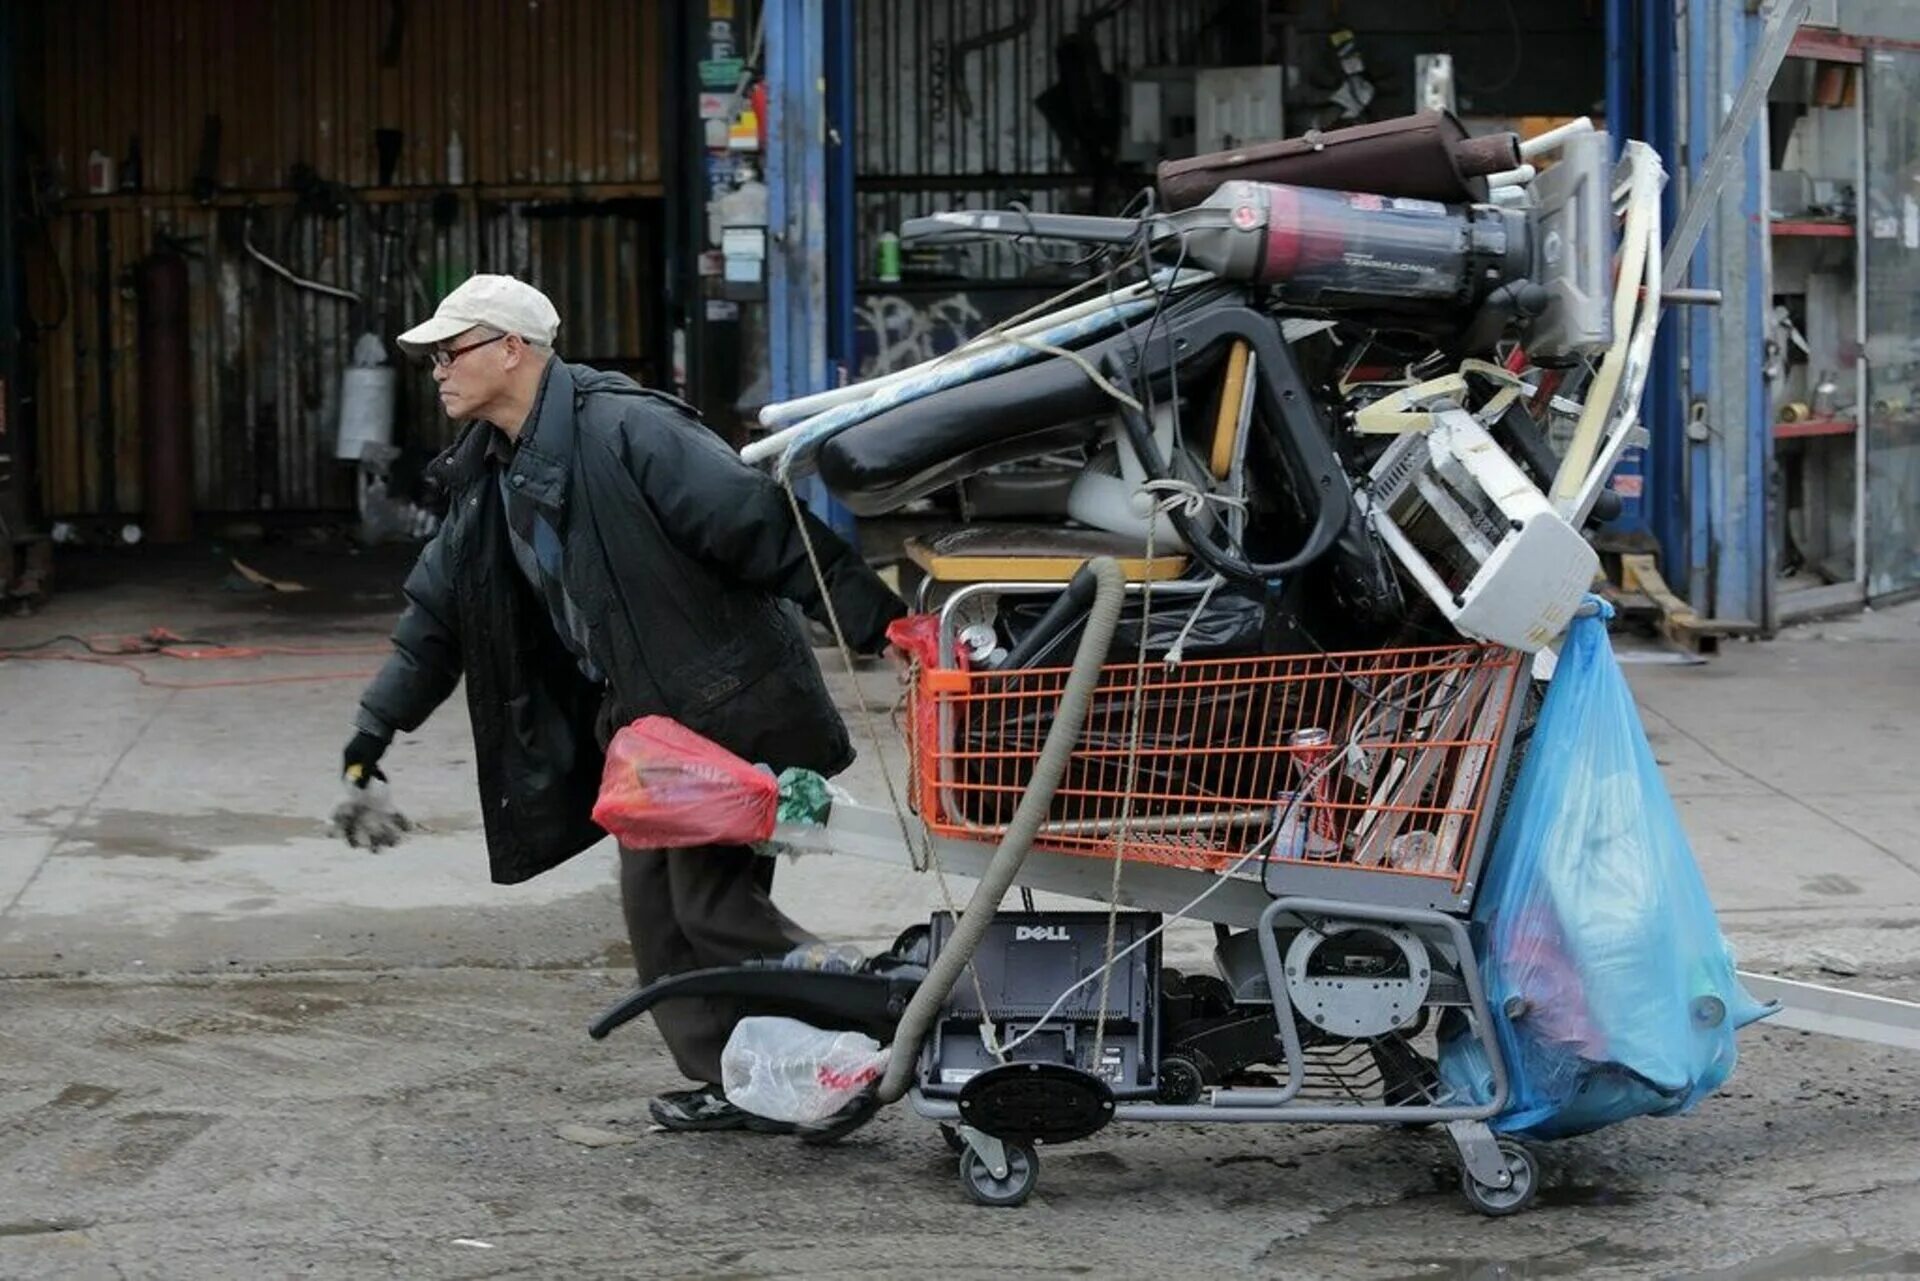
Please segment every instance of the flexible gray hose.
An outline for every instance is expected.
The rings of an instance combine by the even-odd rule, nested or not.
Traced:
[[[1079,738],[1121,611],[1127,582],[1117,561],[1102,556],[1087,564],[1097,583],[1093,604],[1056,712],[1027,787],[985,873],[960,916],[953,933],[910,1000],[894,1036],[887,1071],[876,1093],[883,1105],[901,1099],[911,1083],[920,1046],[975,951],[1019,871],[1048,812]]]

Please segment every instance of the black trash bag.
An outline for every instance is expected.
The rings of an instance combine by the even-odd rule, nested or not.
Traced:
[[[1264,601],[1246,592],[1220,588],[1194,618],[1196,595],[1154,592],[1147,629],[1147,654],[1149,661],[1162,661],[1191,619],[1182,651],[1183,659],[1240,657],[1270,652],[1300,652],[1292,647],[1276,650],[1267,648],[1268,608]],[[1052,604],[1053,597],[1003,597],[996,618],[996,629],[1009,651],[1017,648]],[[1135,596],[1124,604],[1106,660],[1112,663],[1132,661],[1138,653],[1146,602]],[[1029,668],[1065,666],[1073,660],[1084,626],[1083,616],[1037,652]]]

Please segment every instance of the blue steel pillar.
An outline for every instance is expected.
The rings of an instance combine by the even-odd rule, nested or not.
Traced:
[[[1701,616],[1762,624],[1769,591],[1765,492],[1772,445],[1763,370],[1769,298],[1764,190],[1766,170],[1763,117],[1744,142],[1738,176],[1726,186],[1688,270],[1688,285],[1722,289],[1726,301],[1718,309],[1694,308],[1686,318],[1688,530],[1687,598]],[[1698,178],[1729,104],[1738,93],[1758,49],[1764,22],[1743,0],[1692,0],[1686,10],[1687,157],[1691,176]]]
[[[827,309],[829,370],[835,382],[857,376],[855,325],[855,291],[857,275],[855,198],[856,60],[854,26],[855,0],[827,0],[826,29],[826,149],[828,265]]]
[[[1640,421],[1650,435],[1650,446],[1626,451],[1612,482],[1623,499],[1623,515],[1606,528],[1616,541],[1628,545],[1654,540],[1660,549],[1663,571],[1682,591],[1685,575],[1683,396],[1679,378],[1678,320],[1668,319],[1657,338],[1641,407]],[[1616,157],[1627,138],[1646,142],[1658,152],[1669,174],[1677,172],[1675,45],[1676,40],[1674,0],[1607,0],[1606,114]],[[1663,194],[1663,226],[1671,228],[1677,213],[1673,182]]]
[[[828,388],[830,384],[828,350],[827,106],[825,92],[828,0],[768,0],[763,15],[768,111],[766,181],[769,189],[768,316],[771,393],[774,400],[786,400]],[[844,534],[853,534],[853,517],[812,477],[799,490],[816,514]]]
[[[1645,459],[1646,480],[1641,513],[1660,550],[1663,569],[1676,591],[1686,591],[1685,397],[1681,377],[1681,333],[1685,312],[1670,312],[1664,317],[1654,347],[1641,417],[1651,436]],[[1641,0],[1642,139],[1656,149],[1670,178],[1662,199],[1662,227],[1674,228],[1679,209],[1677,174],[1681,164],[1677,132],[1677,20],[1675,0]]]

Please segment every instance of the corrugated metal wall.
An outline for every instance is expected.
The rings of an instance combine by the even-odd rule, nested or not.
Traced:
[[[136,303],[129,274],[162,235],[187,241],[191,287],[195,507],[209,511],[326,510],[351,505],[351,474],[332,459],[339,379],[356,335],[369,327],[388,336],[429,311],[442,293],[474,270],[505,271],[539,283],[564,317],[559,346],[571,358],[643,372],[647,299],[659,292],[652,210],[542,215],[551,205],[460,200],[436,222],[430,203],[359,204],[338,220],[304,214],[292,207],[115,209],[63,215],[55,221],[53,245],[68,280],[67,318],[37,343],[41,491],[49,515],[138,511],[142,508]],[[248,224],[257,247],[304,277],[371,291],[379,267],[381,218],[393,225],[386,313],[291,287],[257,264],[242,246]],[[424,366],[403,365],[395,443],[431,450],[447,443],[454,428],[436,411]]]
[[[1083,206],[1092,194],[1092,182],[1073,173],[1055,133],[1034,102],[1057,78],[1056,49],[1062,39],[1087,25],[1100,49],[1103,68],[1116,76],[1156,67],[1219,65],[1258,60],[1259,50],[1232,51],[1220,48],[1219,0],[918,0],[858,0],[858,214],[863,268],[871,265],[874,238],[908,218],[944,209],[1003,207],[1016,198],[1038,212]],[[1007,251],[978,249],[975,270],[990,276],[1018,274],[1022,262]]]
[[[190,254],[195,508],[208,511],[343,509],[351,504],[351,473],[332,459],[339,374],[359,332],[396,333],[472,270],[513,272],[548,290],[564,318],[560,347],[569,357],[634,368],[649,349],[648,320],[658,289],[658,62],[656,4],[589,0],[233,0],[84,0],[23,9],[23,114],[32,133],[46,235],[25,238],[31,312],[43,326],[32,349],[42,506],[48,516],[139,511],[142,505],[134,267],[166,236],[184,241]],[[395,443],[432,449],[449,436],[421,372],[403,375]],[[122,161],[139,139],[140,190],[84,196],[88,152],[97,149]],[[298,274],[362,294],[358,305],[295,289],[257,263],[243,245],[244,237]],[[194,194],[208,116],[220,120],[215,192],[204,202]],[[375,129],[400,129],[404,139],[390,186],[378,187]],[[320,203],[298,201],[287,175],[298,164],[339,187]],[[457,132],[464,184],[449,186],[449,145]]]
[[[39,20],[21,70],[40,79],[43,145],[49,165],[72,193],[83,190],[87,155],[95,147],[118,159],[140,138],[145,192],[187,192],[198,164],[207,116],[221,121],[219,183],[223,188],[256,191],[280,188],[294,164],[307,164],[325,178],[361,188],[376,185],[373,130],[398,127],[406,135],[393,185],[448,184],[448,144],[459,133],[466,182],[483,184],[650,183],[658,181],[657,0],[61,0],[33,7]]]

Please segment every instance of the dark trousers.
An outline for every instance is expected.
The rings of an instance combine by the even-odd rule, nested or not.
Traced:
[[[620,876],[623,910],[640,983],[683,971],[732,965],[751,959],[776,958],[814,938],[775,907],[769,895],[775,860],[738,845],[665,850],[620,848]],[[734,1002],[694,999],[662,1002],[651,1013],[681,1073],[698,1083],[719,1084],[721,1052],[742,1012]]]

